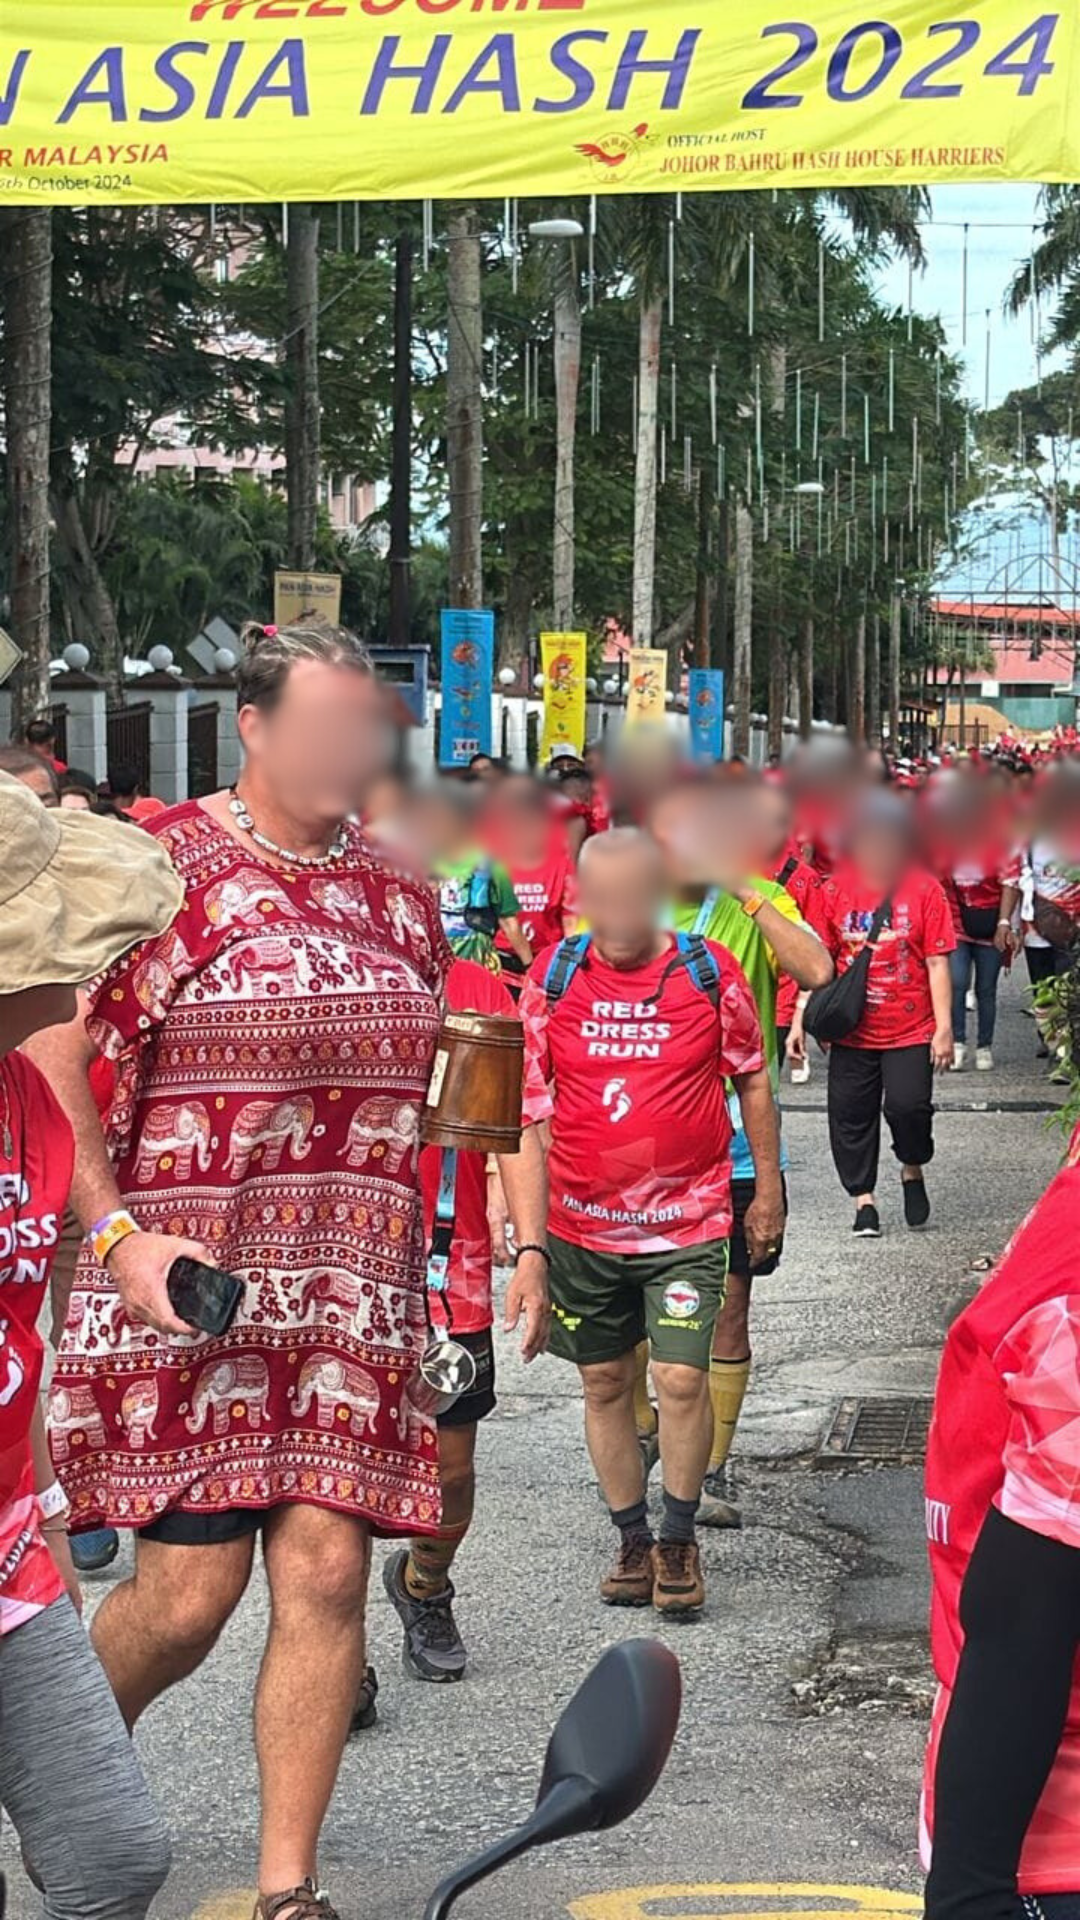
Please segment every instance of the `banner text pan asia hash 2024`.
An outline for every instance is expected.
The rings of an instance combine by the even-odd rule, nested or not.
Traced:
[[[110,0],[72,6],[69,0],[9,0],[0,19],[0,203],[222,202],[659,192],[909,181],[1080,178],[1080,114],[1076,110],[1077,7],[1041,12],[1037,0],[982,0],[961,9],[944,0],[732,0]]]

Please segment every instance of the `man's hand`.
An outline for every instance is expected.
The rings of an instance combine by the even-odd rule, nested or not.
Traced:
[[[521,1355],[526,1365],[546,1348],[549,1334],[551,1311],[547,1266],[542,1254],[527,1250],[519,1256],[506,1293],[504,1331],[514,1332],[524,1314],[525,1324],[521,1341]]]
[[[762,1186],[759,1182],[754,1198],[746,1212],[744,1223],[744,1233],[752,1267],[765,1261],[777,1253],[782,1242],[786,1223],[783,1189],[780,1184]]]
[[[488,1173],[486,1211],[491,1243],[493,1265],[506,1267],[514,1264],[508,1238],[509,1214],[501,1173],[496,1169]]]
[[[168,1298],[166,1278],[174,1261],[183,1257],[211,1265],[216,1264],[207,1249],[199,1243],[169,1236],[140,1232],[129,1235],[117,1244],[108,1257],[107,1267],[129,1316],[135,1321],[166,1335],[191,1335],[198,1330],[177,1317]]]
[[[1004,920],[1000,920],[996,929],[993,944],[999,953],[1005,957],[1016,950],[1016,941],[1011,922]]]
[[[806,1035],[800,1018],[796,1017],[792,1023],[788,1036],[785,1049],[786,1060],[793,1066],[802,1066],[807,1058]]]
[[[931,1057],[933,1066],[936,1071],[943,1071],[952,1067],[954,1059],[954,1039],[951,1027],[938,1027],[935,1032],[931,1044]]]

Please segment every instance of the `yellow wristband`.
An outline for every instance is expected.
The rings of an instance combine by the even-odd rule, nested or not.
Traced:
[[[137,1223],[126,1210],[118,1210],[96,1223],[87,1236],[95,1258],[99,1265],[104,1266],[112,1250],[123,1240],[140,1231]]]
[[[751,918],[756,917],[766,903],[765,896],[755,890],[741,903],[744,912]]]

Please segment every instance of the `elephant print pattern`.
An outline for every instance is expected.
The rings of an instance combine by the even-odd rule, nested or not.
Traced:
[[[350,829],[345,855],[332,874],[299,875],[258,862],[195,801],[153,820],[185,883],[185,903],[172,930],[119,962],[92,989],[90,1032],[116,1065],[116,1088],[105,1131],[124,1203],[147,1230],[194,1238],[247,1283],[239,1313],[225,1336],[163,1339],[127,1320],[107,1275],[83,1248],[50,1396],[53,1447],[78,1526],[141,1526],[172,1508],[211,1513],[301,1500],[357,1514],[382,1533],[434,1531],[440,1521],[434,1428],[414,1413],[403,1391],[425,1337],[422,1233],[417,1186],[418,1123],[429,1077],[449,956],[431,895]]]

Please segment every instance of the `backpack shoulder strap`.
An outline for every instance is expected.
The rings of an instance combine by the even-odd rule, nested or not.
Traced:
[[[587,932],[562,940],[553,955],[544,980],[544,989],[550,1007],[554,1008],[566,993],[584,960],[592,937]]]
[[[681,966],[686,969],[695,988],[706,995],[715,1009],[719,1007],[720,991],[720,971],[715,957],[702,935],[679,933],[676,937],[676,950],[662,978],[660,990],[674,971]]]

